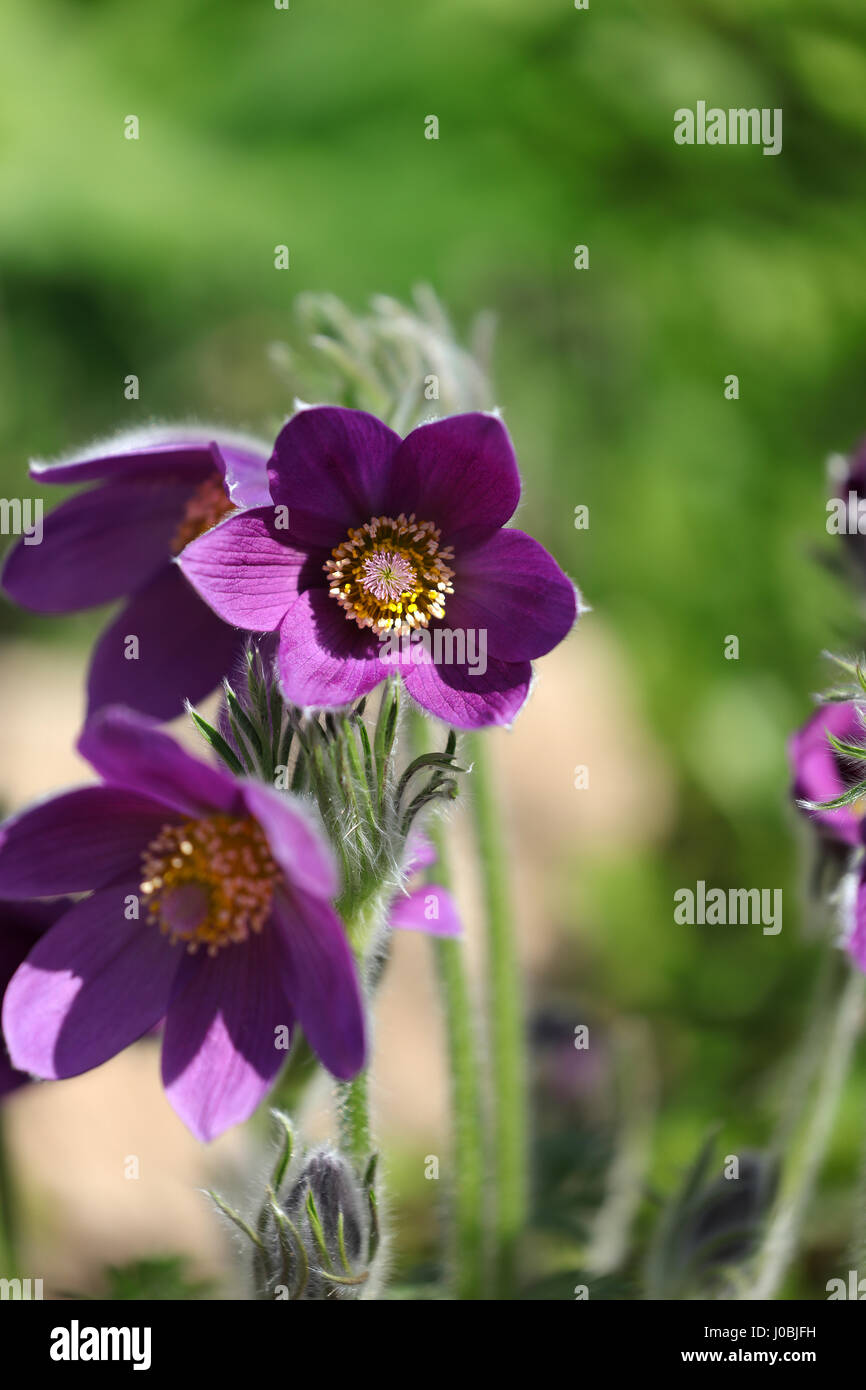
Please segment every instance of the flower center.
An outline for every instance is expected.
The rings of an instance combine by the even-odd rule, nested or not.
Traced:
[[[452,582],[454,572],[447,563],[454,558],[452,547],[440,547],[441,533],[431,521],[417,521],[413,512],[408,518],[402,513],[396,518],[382,516],[373,518],[360,528],[350,530],[347,538],[332,553],[324,568],[329,580],[329,593],[361,628],[402,631],[429,624],[430,618],[443,619],[445,610],[445,596],[454,592]]]
[[[250,932],[259,933],[269,917],[274,889],[280,875],[263,832],[256,821],[219,814],[202,819],[164,826],[143,853],[140,892],[147,905],[148,916],[173,943],[183,939],[192,954],[203,944],[212,957],[223,946],[246,940]]]
[[[208,477],[198,486],[186,505],[183,516],[172,540],[172,553],[176,555],[192,541],[214,526],[235,508],[226,491],[222,478],[217,473]]]

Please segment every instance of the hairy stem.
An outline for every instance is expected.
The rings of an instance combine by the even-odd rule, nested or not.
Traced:
[[[501,1299],[513,1295],[519,1238],[526,1224],[528,1205],[527,1114],[524,1054],[524,1023],[514,925],[509,892],[505,846],[498,811],[498,801],[488,765],[484,737],[474,733],[469,739],[472,767],[472,803],[486,910],[489,1030],[494,1114],[495,1209],[494,1218],[496,1292]]]

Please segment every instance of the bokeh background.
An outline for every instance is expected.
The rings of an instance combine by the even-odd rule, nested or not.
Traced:
[[[4,0],[0,31],[0,495],[27,496],[26,464],[142,420],[194,418],[271,433],[305,383],[305,346],[293,307],[303,291],[333,291],[358,311],[378,292],[406,299],[419,281],[431,284],[461,328],[486,307],[499,319],[494,380],[525,476],[521,518],[578,581],[593,609],[564,648],[542,663],[537,692],[512,734],[493,734],[512,853],[535,1061],[538,1223],[525,1280],[539,1295],[567,1298],[621,1113],[632,1115],[641,1193],[632,1246],[610,1295],[631,1295],[660,1202],[675,1189],[714,1123],[722,1156],[769,1144],[785,1097],[785,1062],[801,1033],[821,950],[802,898],[805,850],[787,803],[786,739],[825,680],[820,649],[861,645],[861,612],[825,565],[825,459],[866,433],[866,185],[866,17],[860,0],[594,0],[585,12],[565,0],[292,1],[289,11],[228,1]],[[204,1154],[184,1133],[158,1090],[155,1046],[147,1042],[87,1078],[18,1094],[5,1115],[23,1169],[21,1215],[31,1267],[54,1287],[106,1288],[103,1266],[176,1251],[221,1294],[232,1290],[231,1249],[193,1189],[207,1179],[242,1196],[250,1184],[251,1140],[235,1133]],[[424,1177],[424,1156],[447,1151],[438,1017],[426,942],[401,941],[385,992],[377,1055],[377,1099],[399,1217],[396,1263],[403,1284],[422,1286],[433,1261],[437,1195]],[[72,753],[88,646],[105,615],[38,620],[2,604],[0,796],[9,809],[81,775]],[[822,1297],[826,1280],[844,1271],[866,1112],[863,1061],[850,1083],[788,1295]],[[697,102],[784,109],[784,151],[771,159],[755,147],[677,147],[672,112]],[[711,885],[784,889],[784,931],[676,926],[672,893],[703,878]],[[576,1063],[570,1037],[576,1023],[590,1022],[594,1047]],[[470,939],[476,892],[467,863],[459,867]],[[127,1154],[142,1155],[140,1181],[122,1177]],[[290,246],[291,269],[274,271],[273,247]],[[140,400],[123,399],[126,374],[140,376]],[[575,244],[590,246],[589,270],[573,268]],[[123,139],[125,115],[139,116],[140,140]],[[740,400],[724,399],[726,374],[739,375]],[[576,505],[590,506],[589,530],[574,529]],[[589,790],[574,789],[576,765],[590,767]],[[739,637],[739,661],[723,659],[727,635]],[[440,119],[439,141],[423,138],[428,114]]]

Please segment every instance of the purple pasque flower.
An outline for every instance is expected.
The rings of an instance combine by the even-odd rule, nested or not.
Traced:
[[[203,603],[172,561],[187,543],[236,509],[268,503],[267,447],[240,436],[159,427],[122,434],[59,463],[31,465],[31,476],[41,483],[93,484],[60,504],[46,517],[40,544],[23,537],[8,554],[1,581],[6,593],[21,606],[45,614],[69,613],[122,599],[127,603],[102,634],[93,653],[88,686],[89,714],[109,704],[125,704],[161,720],[181,714],[185,699],[195,702],[211,692],[230,668],[239,646],[236,632]],[[137,638],[137,655],[129,643],[129,637]]]
[[[9,981],[39,939],[73,905],[67,898],[48,902],[30,901],[0,901],[0,992],[4,991]],[[13,1066],[0,1039],[0,1099],[30,1080],[29,1075]]]
[[[81,736],[78,748],[104,780],[38,804],[9,821],[0,829],[0,898],[89,891],[39,940],[13,975],[4,998],[2,1024],[12,1063],[45,1079],[73,1076],[102,1064],[163,1020],[162,1077],[170,1103],[197,1137],[206,1141],[248,1117],[270,1086],[286,1056],[285,1048],[297,1021],[326,1067],[342,1079],[359,1071],[365,1058],[364,1015],[355,963],[342,925],[331,904],[339,887],[331,851],[298,804],[266,783],[243,779],[191,757],[148,719],[116,708],[93,717]]]
[[[840,741],[857,745],[866,744],[866,730],[854,701],[823,703],[789,741],[789,757],[793,774],[792,795],[797,802],[825,802],[837,797],[866,776],[866,767],[842,756],[829,743],[828,732]],[[851,846],[862,843],[862,815],[865,808],[854,805],[831,810],[806,810],[807,814],[825,836]]]
[[[269,467],[272,507],[258,507],[226,520],[188,546],[179,558],[180,568],[221,618],[247,630],[279,633],[278,670],[285,697],[295,705],[325,708],[350,704],[398,669],[414,701],[446,722],[464,729],[510,722],[528,696],[532,661],[557,645],[572,627],[578,609],[575,588],[549,554],[526,533],[506,526],[519,501],[520,483],[510,438],[498,417],[480,412],[425,423],[403,439],[375,417],[362,411],[325,406],[301,409],[280,431]]]

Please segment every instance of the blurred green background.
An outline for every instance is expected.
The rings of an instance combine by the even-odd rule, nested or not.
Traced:
[[[675,822],[663,846],[576,858],[561,901],[562,978],[600,1014],[648,1019],[659,1055],[661,1102],[651,1181],[669,1192],[715,1119],[724,1122],[724,1152],[769,1139],[779,1065],[801,1030],[820,947],[799,932],[800,856],[786,797],[785,739],[824,680],[819,650],[860,643],[858,610],[814,558],[826,540],[824,459],[866,433],[866,183],[866,14],[860,0],[595,0],[582,12],[568,0],[292,1],[289,11],[225,0],[151,0],[146,6],[103,0],[5,0],[0,27],[0,493],[21,496],[26,459],[61,452],[140,419],[196,417],[264,431],[290,408],[291,383],[272,365],[268,345],[297,338],[292,303],[303,290],[331,290],[360,311],[376,292],[407,298],[414,284],[429,281],[461,326],[484,307],[499,318],[494,380],[524,470],[523,524],[553,549],[626,653],[630,693],[660,744],[677,794]],[[865,1071],[852,1081],[790,1293],[819,1297],[842,1259],[863,1127]],[[672,893],[700,878],[715,885],[783,887],[786,925],[779,939],[738,932],[699,935],[672,929]],[[784,109],[784,151],[772,159],[755,147],[677,147],[673,111],[697,102]],[[60,625],[0,607],[2,632],[41,641],[85,642],[96,629],[92,615]],[[290,246],[291,270],[273,270],[275,244]],[[565,728],[553,730],[569,769],[574,739]],[[141,400],[123,400],[126,374],[140,376]],[[723,660],[725,635],[739,636],[740,661]],[[573,269],[575,244],[589,244],[590,269]],[[590,505],[589,531],[572,527],[576,504]],[[125,115],[139,116],[140,140],[123,139]],[[724,399],[726,374],[739,375],[740,400]],[[439,116],[440,140],[424,140],[426,115]],[[405,1178],[407,1206],[426,1197]]]

